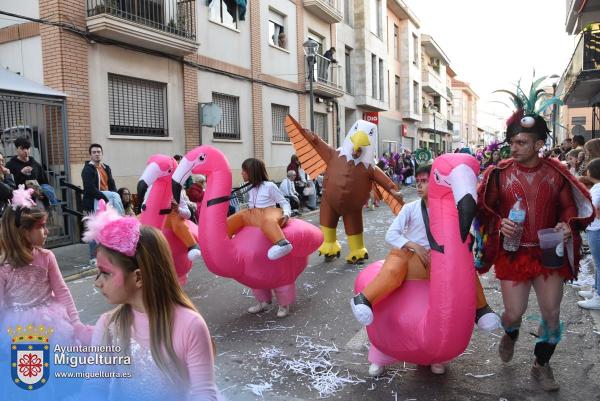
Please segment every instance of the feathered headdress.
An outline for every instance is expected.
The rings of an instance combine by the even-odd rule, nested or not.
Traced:
[[[110,249],[124,254],[131,257],[135,255],[140,235],[140,222],[134,217],[124,217],[119,215],[111,206],[106,204],[104,200],[100,200],[97,212],[82,219],[86,222],[86,230],[83,236],[83,241],[88,242],[95,241]]]
[[[19,208],[31,208],[36,206],[36,202],[33,200],[32,196],[34,192],[33,188],[25,189],[25,185],[21,184],[17,189],[13,191],[13,195],[10,203],[13,210],[15,211]]]
[[[545,141],[549,132],[546,122],[541,115],[548,107],[555,104],[561,105],[562,101],[558,97],[550,95],[543,89],[537,89],[546,78],[545,76],[533,81],[528,94],[525,93],[520,86],[520,82],[517,84],[516,93],[506,90],[500,90],[494,91],[509,94],[516,110],[513,114],[507,121],[506,140],[521,132],[528,132],[536,134],[539,139]]]

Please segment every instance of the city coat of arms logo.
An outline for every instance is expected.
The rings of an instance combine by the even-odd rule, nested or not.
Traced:
[[[48,342],[49,338],[53,333],[53,329],[42,325],[38,326],[29,325],[25,327],[18,325],[14,328],[9,328],[8,333],[11,338],[11,374],[13,383],[26,390],[35,390],[47,383],[50,371],[50,354],[49,350],[50,346]]]

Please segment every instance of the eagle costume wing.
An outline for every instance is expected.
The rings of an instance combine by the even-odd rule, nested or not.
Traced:
[[[379,184],[374,180],[373,183],[373,190],[377,196],[385,202],[389,206],[391,210],[394,215],[398,215],[398,214],[406,202],[397,200],[390,192],[390,191],[383,186]],[[382,170],[375,166],[374,169],[375,170],[374,175],[382,175],[387,177]]]
[[[326,143],[317,135],[305,129],[292,117],[288,115],[285,120],[285,128],[288,135],[291,140],[303,169],[311,178],[315,178],[326,170],[327,166],[327,161],[335,151],[335,150]]]

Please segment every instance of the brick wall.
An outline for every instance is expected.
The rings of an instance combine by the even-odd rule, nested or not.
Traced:
[[[84,38],[54,26],[41,25],[39,29],[42,43],[44,81],[47,86],[67,93],[67,119],[70,163],[81,163],[88,159],[88,149],[91,139],[88,68],[88,44]],[[40,18],[67,23],[72,23],[79,27],[85,27],[86,10],[84,1],[66,0],[40,0]]]
[[[25,23],[17,24],[6,27],[0,29],[0,44],[6,43],[14,41],[28,38],[38,36],[40,33],[39,25],[35,22],[29,22]]]
[[[261,55],[261,43],[260,30],[261,26],[260,1],[250,1],[250,7],[249,18],[251,34],[251,73],[253,79],[259,79],[262,70]],[[253,122],[252,126],[253,134],[253,149],[254,157],[260,159],[264,159],[264,144],[262,95],[262,85],[253,81],[252,88],[252,118]]]
[[[198,109],[198,83],[197,70],[189,65],[183,64],[183,75],[184,107],[185,144],[185,152],[186,152],[200,145],[200,131]]]

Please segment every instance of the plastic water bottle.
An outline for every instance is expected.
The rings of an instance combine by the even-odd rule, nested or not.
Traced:
[[[522,205],[521,199],[519,197],[511,209],[508,218],[513,222],[517,224],[517,234],[514,238],[510,237],[504,236],[503,247],[506,251],[514,252],[518,250],[520,245],[522,233],[523,233],[523,226],[525,219],[526,214],[525,210]]]

